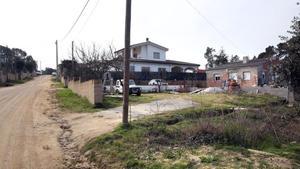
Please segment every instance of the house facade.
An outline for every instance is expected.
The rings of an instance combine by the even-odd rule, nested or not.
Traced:
[[[130,55],[131,53],[130,60],[130,71],[133,72],[187,72],[196,72],[196,71],[200,65],[198,64],[172,60],[167,60],[166,54],[169,49],[167,48],[152,42],[147,38],[146,41],[138,44],[131,45],[130,50],[131,50]],[[124,54],[124,49],[123,49],[116,51],[117,55],[122,57]]]
[[[267,85],[271,84],[275,80],[276,76],[272,69],[273,61],[269,59],[261,59],[249,60],[249,58],[244,56],[243,60],[235,63],[231,63],[213,67],[206,70],[207,78],[207,86],[210,87],[223,87],[225,86],[227,81],[230,80],[234,80],[239,84],[241,88],[245,88],[261,86],[266,84]]]

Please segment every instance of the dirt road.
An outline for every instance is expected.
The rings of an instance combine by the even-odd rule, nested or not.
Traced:
[[[34,80],[21,85],[5,88],[0,88],[0,169],[42,169],[59,168],[60,161],[62,155],[57,140],[57,136],[60,130],[58,126],[45,115],[44,115],[49,108],[49,101],[47,95],[47,91],[50,87],[50,77],[39,77]]]

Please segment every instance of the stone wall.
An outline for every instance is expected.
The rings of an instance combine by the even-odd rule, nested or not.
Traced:
[[[90,80],[85,82],[75,81],[72,80],[67,83],[69,89],[70,89],[75,93],[79,95],[88,99],[90,103],[95,105],[99,104],[103,102],[103,94],[102,85],[100,81],[94,80]]]

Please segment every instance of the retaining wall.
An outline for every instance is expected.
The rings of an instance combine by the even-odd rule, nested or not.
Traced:
[[[256,87],[246,88],[242,88],[242,90],[247,92],[250,93],[266,93],[276,96],[284,98],[288,100],[288,88],[274,88],[270,87],[266,86],[268,87]]]
[[[67,83],[69,89],[70,89],[75,93],[79,95],[88,99],[90,103],[95,105],[99,104],[103,102],[103,96],[102,85],[100,81],[94,80],[90,80],[85,82],[75,81],[72,80]]]

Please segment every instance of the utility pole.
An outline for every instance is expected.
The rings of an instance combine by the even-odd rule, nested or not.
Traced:
[[[59,74],[58,69],[58,43],[57,39],[55,43],[56,45],[56,75],[57,73],[56,77],[58,81],[58,72]]]
[[[72,60],[74,60],[74,41],[72,41]]]
[[[74,68],[75,70],[74,61],[74,41],[72,41],[72,75],[73,77],[71,78],[74,78],[75,72]]]
[[[42,73],[42,61],[40,61],[40,70]]]
[[[123,125],[128,126],[128,116],[129,98],[129,71],[130,61],[129,63],[130,55],[130,41],[131,23],[131,0],[126,0],[126,10],[125,29],[125,44],[124,67],[124,73],[123,77],[124,81],[123,86]]]

